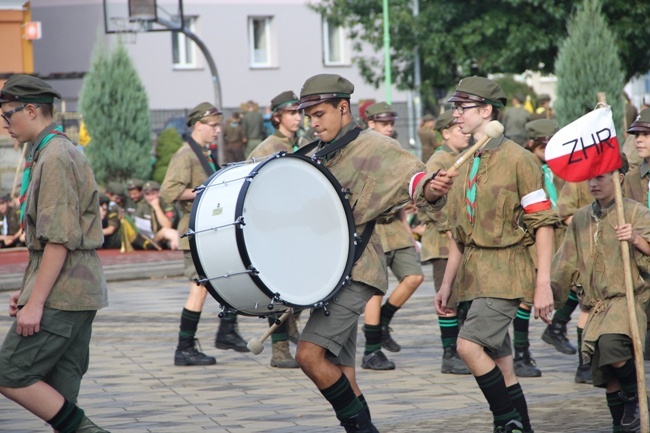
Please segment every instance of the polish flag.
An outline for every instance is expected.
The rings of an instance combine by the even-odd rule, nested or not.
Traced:
[[[553,172],[564,180],[572,182],[580,182],[602,174],[617,170],[622,166],[622,160],[610,106],[594,110],[561,129],[551,139],[547,145],[545,151],[546,162]]]

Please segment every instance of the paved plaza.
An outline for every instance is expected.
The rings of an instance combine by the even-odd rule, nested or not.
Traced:
[[[342,432],[330,406],[300,370],[275,369],[269,366],[271,348],[268,340],[261,355],[214,349],[214,339],[217,323],[218,304],[208,297],[199,328],[198,336],[205,352],[217,357],[218,365],[202,367],[174,367],[173,360],[181,311],[187,292],[187,283],[182,277],[150,278],[144,268],[138,280],[109,282],[110,307],[100,311],[95,321],[90,368],[83,381],[79,404],[94,421],[114,433],[140,432],[175,433],[213,432],[218,433],[256,433]],[[442,352],[436,315],[432,307],[433,285],[428,267],[427,278],[413,298],[396,315],[392,323],[395,339],[404,347],[398,354],[387,353],[397,366],[394,371],[378,372],[358,369],[358,380],[372,411],[373,421],[381,433],[491,432],[491,418],[485,401],[472,377],[440,374]],[[612,430],[603,390],[573,383],[578,356],[562,355],[540,340],[544,327],[540,321],[531,321],[532,352],[544,374],[541,378],[521,379],[536,433],[580,432],[585,433],[604,433]],[[0,432],[26,433],[51,431],[45,424],[12,402],[0,398]],[[244,316],[238,323],[245,339],[262,336],[267,321]],[[9,291],[0,292],[0,333],[4,336],[11,323],[6,308]],[[357,360],[361,358],[364,337],[360,334]],[[575,341],[575,321],[571,321],[570,337]]]

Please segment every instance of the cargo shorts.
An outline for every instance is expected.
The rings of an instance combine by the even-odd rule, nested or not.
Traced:
[[[330,315],[326,316],[323,308],[313,309],[309,318],[299,338],[327,349],[326,358],[335,364],[355,367],[357,331],[359,318],[365,309],[365,306],[371,297],[380,293],[377,289],[365,284],[353,281],[334,296],[327,307]]]
[[[16,333],[16,320],[11,326],[0,349],[0,386],[11,388],[23,388],[42,381],[50,385],[71,402],[76,403],[82,378],[88,369],[89,361],[89,347],[92,331],[92,324],[97,311],[64,311],[44,307],[39,333],[26,337]]]
[[[386,262],[388,266],[400,282],[407,276],[412,275],[424,275],[420,261],[417,253],[413,245],[409,247],[402,248],[385,253]]]
[[[459,337],[471,341],[484,347],[486,353],[493,359],[504,357],[512,354],[512,347],[508,330],[510,324],[514,318],[520,303],[520,299],[480,298],[476,298],[472,302],[465,321],[459,333]]]
[[[192,258],[191,251],[187,250],[183,250],[184,264],[184,276],[188,278],[192,282],[199,279],[199,276],[195,266]]]
[[[593,377],[593,387],[605,387],[608,381],[616,378],[613,370],[611,364],[632,359],[634,355],[632,339],[629,336],[621,334],[603,334],[598,339],[593,356],[591,360]]]

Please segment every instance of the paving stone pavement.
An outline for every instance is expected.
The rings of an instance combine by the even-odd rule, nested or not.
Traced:
[[[141,432],[289,433],[308,432],[341,432],[332,409],[300,370],[270,368],[270,340],[259,356],[214,349],[218,304],[209,297],[199,327],[198,336],[205,352],[218,358],[218,365],[202,367],[174,367],[173,360],[180,314],[187,292],[187,283],[182,277],[113,282],[109,283],[110,307],[100,311],[95,321],[90,368],[82,383],[79,404],[94,421],[114,433]],[[442,352],[437,319],[431,303],[434,292],[429,267],[424,284],[396,315],[391,325],[394,337],[402,346],[402,352],[387,355],[398,365],[394,371],[379,372],[357,369],[358,381],[370,405],[374,422],[381,433],[491,432],[491,419],[485,400],[472,377],[440,374]],[[540,339],[545,325],[534,319],[531,323],[531,350],[543,374],[542,378],[521,378],[536,433],[604,433],[612,430],[603,390],[573,383],[578,356],[561,355]],[[44,423],[10,401],[0,398],[0,432],[26,433],[51,431]],[[246,339],[262,336],[266,322],[257,318],[245,317],[239,319],[240,332]],[[6,315],[0,318],[0,336],[6,333],[12,320]],[[0,311],[6,311],[8,292],[0,293]],[[357,361],[361,359],[364,338],[360,334]],[[570,336],[575,342],[575,326],[571,326]]]

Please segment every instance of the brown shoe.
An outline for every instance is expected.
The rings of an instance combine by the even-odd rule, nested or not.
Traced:
[[[272,357],[270,363],[271,367],[282,368],[298,368],[299,366],[295,359],[292,356],[289,350],[289,346],[288,341],[277,341],[272,344]]]

